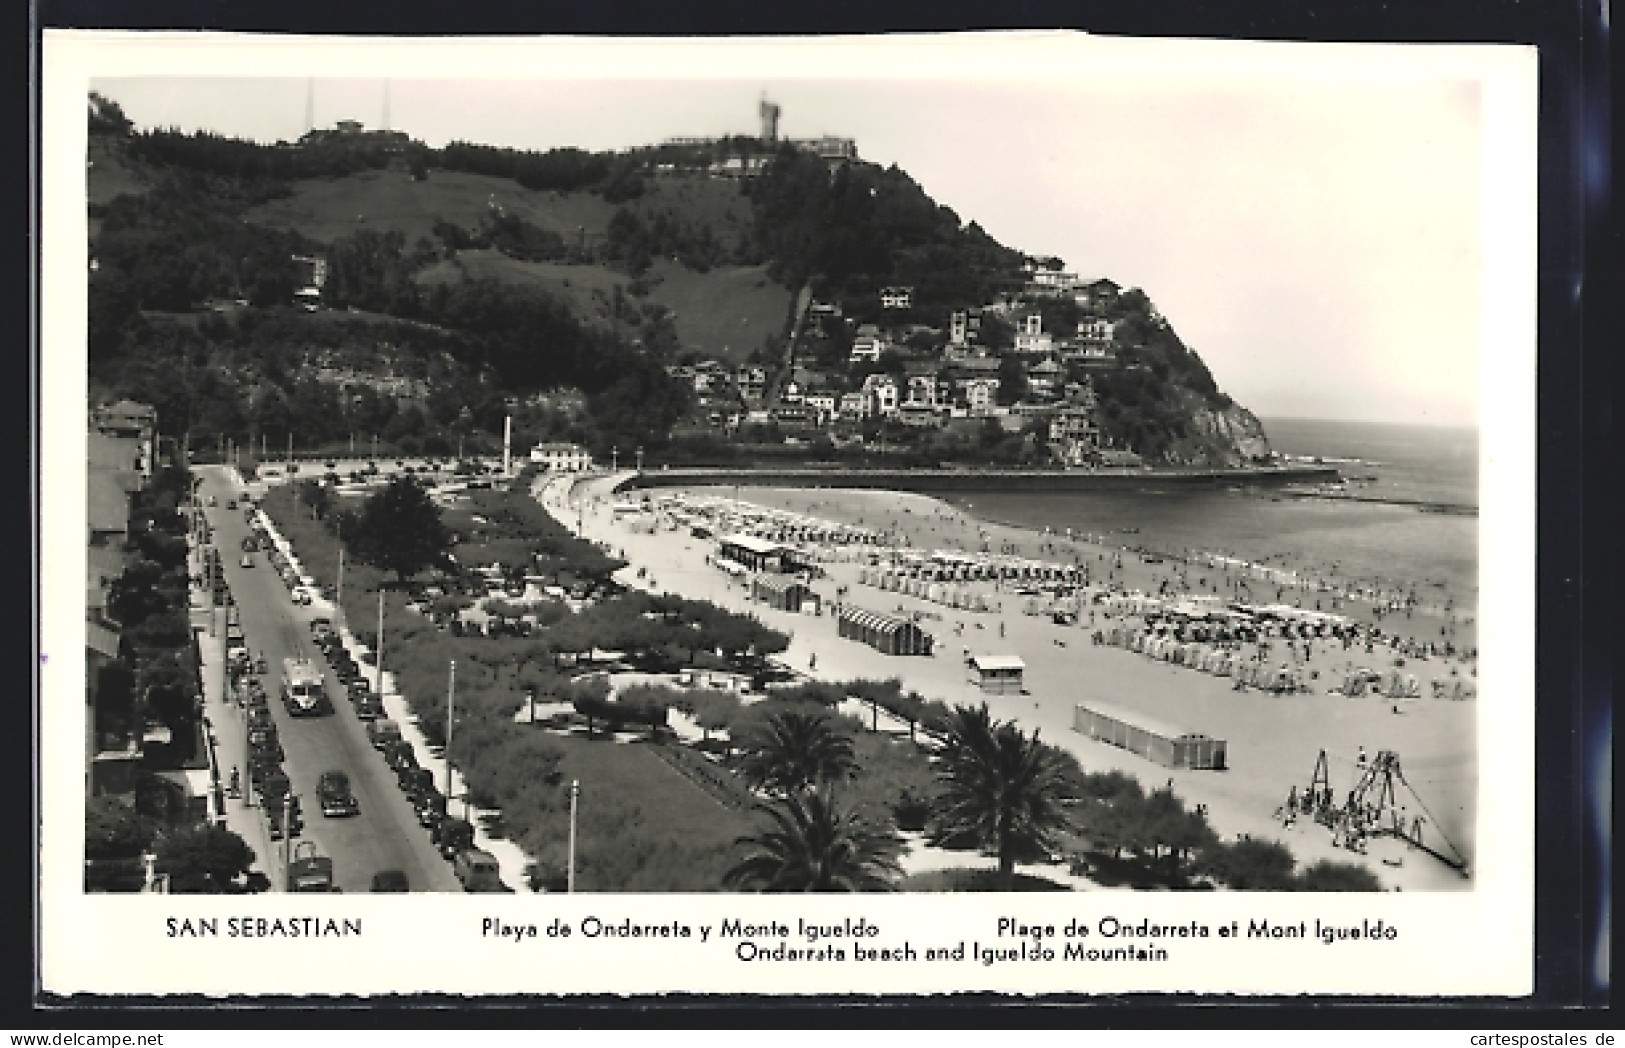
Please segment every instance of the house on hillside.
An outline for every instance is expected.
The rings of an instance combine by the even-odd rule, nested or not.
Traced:
[[[294,292],[295,303],[311,311],[319,307],[322,292],[328,276],[328,262],[323,256],[311,256],[293,255],[291,260],[300,267],[300,276]]]
[[[883,352],[892,346],[874,324],[866,324],[859,327],[853,342],[849,357],[850,363],[878,362]]]
[[[968,413],[973,417],[983,417],[991,414],[996,404],[997,392],[1000,383],[997,378],[981,377],[973,377],[960,380],[958,391],[962,392]]]
[[[921,368],[910,367],[905,377],[906,385],[904,393],[904,404],[934,408],[938,402],[938,388],[937,373],[934,367],[929,366]]]
[[[1114,322],[1098,316],[1085,316],[1078,322],[1076,334],[1081,345],[1106,345],[1111,343],[1117,326]]]
[[[1052,334],[1044,330],[1043,318],[1041,313],[1035,309],[1016,315],[1017,324],[1014,345],[1015,350],[1019,353],[1027,354],[1048,353],[1054,348]]]
[[[1027,368],[1027,374],[1029,395],[1035,400],[1050,401],[1059,399],[1063,391],[1065,370],[1061,364],[1052,357],[1046,357]]]
[[[1074,403],[1063,406],[1050,418],[1048,435],[1052,452],[1060,463],[1066,466],[1079,466],[1091,463],[1098,458],[1099,436],[1093,403]]]
[[[1030,296],[1053,298],[1066,297],[1074,294],[1078,285],[1078,278],[1076,274],[1065,272],[1059,269],[1038,267],[1029,269],[1028,281],[1023,291]]]
[[[903,310],[912,308],[913,287],[909,286],[891,286],[880,289],[880,302],[883,309]]]
[[[979,339],[982,312],[980,308],[954,311],[950,317],[949,340],[950,346],[964,346]]]
[[[734,375],[734,381],[740,395],[749,406],[759,404],[765,393],[767,378],[766,369],[756,365],[746,365],[738,368]]]
[[[837,413],[840,418],[851,420],[860,419],[866,415],[867,395],[861,391],[842,394],[839,399]]]
[[[1079,283],[1073,291],[1073,297],[1078,306],[1087,310],[1099,310],[1107,308],[1115,303],[1121,292],[1121,286],[1109,279],[1100,278]]]
[[[895,417],[900,403],[900,392],[897,382],[891,375],[884,373],[875,373],[866,377],[862,390],[865,416]]]

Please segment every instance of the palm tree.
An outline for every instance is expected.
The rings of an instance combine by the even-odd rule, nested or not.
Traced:
[[[750,891],[803,892],[893,891],[901,869],[897,861],[904,845],[894,832],[873,829],[859,822],[850,812],[842,812],[832,798],[821,790],[792,793],[771,803],[757,805],[770,824],[759,834],[738,837],[735,843],[749,850],[723,877],[723,886]]]
[[[1005,891],[1013,887],[1016,856],[1054,847],[1055,832],[1068,824],[1059,802],[1068,793],[1062,768],[1048,747],[1039,742],[1037,730],[1029,738],[1012,722],[994,722],[985,703],[980,708],[956,707],[951,717],[948,741],[941,755],[942,803],[938,824],[946,833],[967,835],[997,856],[1000,882]]]
[[[823,714],[791,711],[772,715],[760,736],[750,748],[741,771],[751,788],[786,796],[827,783],[836,783],[850,777],[856,768],[851,737],[834,727],[829,717]]]

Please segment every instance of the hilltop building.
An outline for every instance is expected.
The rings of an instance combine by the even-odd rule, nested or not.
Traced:
[[[534,446],[530,453],[531,462],[539,464],[547,472],[583,472],[591,469],[593,464],[591,454],[583,447],[575,443],[545,442]]]

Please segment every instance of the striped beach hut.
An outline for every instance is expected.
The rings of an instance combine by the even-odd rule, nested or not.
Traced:
[[[802,612],[804,605],[815,605],[818,601],[817,595],[807,586],[793,576],[779,575],[756,575],[751,580],[751,598],[761,601],[778,610],[796,613]]]
[[[1074,728],[1083,735],[1120,747],[1168,768],[1202,770],[1224,770],[1227,766],[1227,747],[1225,741],[1171,726],[1139,713],[1102,703],[1092,702],[1075,706]]]
[[[838,636],[859,641],[885,654],[892,655],[931,655],[933,638],[912,621],[847,605],[841,608],[837,617]]]

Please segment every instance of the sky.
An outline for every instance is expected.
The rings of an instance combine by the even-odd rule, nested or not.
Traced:
[[[140,127],[199,128],[266,141],[295,140],[304,130],[308,97],[318,128],[345,117],[380,127],[387,87],[389,125],[437,147],[453,139],[524,148],[624,149],[674,136],[754,133],[763,95],[781,105],[780,133],[793,138],[832,134],[855,138],[862,159],[905,169],[932,197],[1014,249],[1064,258],[1070,271],[1141,288],[1212,370],[1221,388],[1261,417],[1320,417],[1438,425],[1477,425],[1485,301],[1486,127],[1484,82],[1470,63],[1393,54],[1283,53],[1299,45],[1246,45],[1265,51],[1119,51],[1086,41],[1081,52],[869,41],[848,50],[703,49],[691,56],[668,44],[623,44],[590,60],[575,52],[507,47],[484,62],[466,46],[425,59],[424,43],[403,54],[299,52],[300,60],[203,61],[203,75],[175,76],[164,63],[90,79]],[[307,78],[337,68],[368,75]]]

